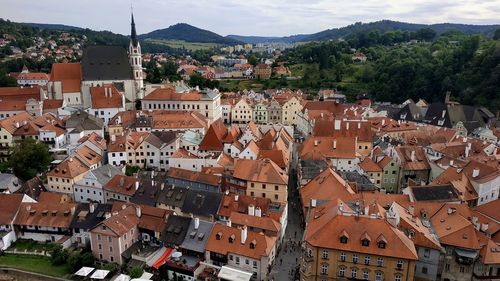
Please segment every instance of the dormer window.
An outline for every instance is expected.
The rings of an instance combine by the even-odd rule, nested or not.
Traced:
[[[216,240],[221,240],[222,236],[222,233],[220,232],[216,234]]]
[[[347,244],[349,237],[348,233],[344,230],[343,230],[340,236],[340,243],[345,244]]]
[[[368,247],[370,244],[371,239],[367,233],[364,233],[361,238],[362,246]]]
[[[378,248],[384,249],[385,247],[386,249],[386,243],[382,241],[378,242]]]
[[[235,235],[233,233],[228,239],[229,243],[233,243],[235,239]]]
[[[387,240],[385,238],[382,234],[377,238],[377,244],[378,248],[385,249],[386,247]]]
[[[253,239],[250,243],[250,249],[255,249],[256,245],[256,241],[254,240]]]

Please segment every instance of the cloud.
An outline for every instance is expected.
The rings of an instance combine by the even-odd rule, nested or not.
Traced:
[[[225,35],[229,34],[278,36],[305,33],[312,33],[331,28],[344,26],[359,21],[368,22],[385,19],[427,24],[447,22],[477,24],[498,24],[500,20],[500,0],[356,0],[254,0],[250,1],[228,0],[144,0],[133,2],[138,32],[143,33],[166,27],[179,22],[184,22]],[[130,8],[129,2],[121,0],[87,0],[83,1],[69,0],[34,1],[30,0],[0,0],[0,17],[14,21],[28,22],[59,23],[84,27],[100,30],[108,30],[124,34],[129,34]]]

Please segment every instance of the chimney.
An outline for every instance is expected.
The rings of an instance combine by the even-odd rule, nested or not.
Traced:
[[[228,227],[232,227],[232,223],[230,219],[228,219],[227,224]]]
[[[72,216],[73,214],[74,216],[76,209],[76,207],[74,206],[72,206],[70,210]]]
[[[241,243],[244,244],[245,244],[247,237],[247,227],[245,226],[244,225],[241,229]]]
[[[385,126],[385,119],[382,119],[382,124],[381,122],[382,126]]]
[[[443,110],[442,113],[442,118],[444,118],[446,114],[446,110]]]
[[[255,212],[255,216],[259,217],[263,216],[262,215],[260,207],[256,207]]]
[[[136,206],[135,210],[136,208],[136,216],[140,218],[142,215],[142,211],[140,206]]]
[[[90,203],[89,206],[89,211],[90,213],[94,213],[95,209],[95,207],[94,203]]]
[[[411,161],[414,162],[415,160],[415,150],[412,150],[411,153]]]
[[[199,218],[195,217],[197,218],[194,218],[194,229],[197,230],[198,230],[199,226]]]
[[[467,137],[463,137],[462,141],[464,142],[462,143],[466,143],[467,141]]]
[[[315,147],[318,146],[318,140],[315,139],[314,141],[314,145]]]
[[[408,208],[408,212],[413,216],[414,216],[414,206],[409,206]]]
[[[489,227],[488,223],[483,223],[481,226],[481,231],[486,232],[488,229],[488,225]]]
[[[112,134],[111,136],[110,134],[110,138],[111,142],[115,142],[116,140],[116,135]]]
[[[162,190],[164,190],[165,184],[166,183],[162,182],[160,188]]]
[[[234,197],[234,201],[237,202],[238,202],[239,196],[240,195],[235,195]]]
[[[361,122],[358,122],[358,129],[361,129]]]
[[[346,122],[346,130],[349,130],[349,127],[350,123],[348,122]]]
[[[337,147],[337,141],[335,138],[333,141],[333,149],[336,149]]]
[[[470,153],[470,149],[469,146],[466,146],[465,149],[465,158],[468,158]]]
[[[19,128],[20,127],[20,123],[18,122],[15,123],[16,128]]]
[[[111,213],[110,212],[106,212],[105,215],[105,219],[109,219],[111,217]]]
[[[139,183],[138,179],[135,183],[135,186],[136,192],[139,188]]]
[[[341,120],[336,118],[334,122],[334,129],[336,130],[340,130],[341,126]]]
[[[324,116],[323,112],[320,113],[321,118],[325,117]]]
[[[69,162],[72,162],[73,160],[73,158],[71,156],[69,159]]]
[[[479,176],[479,172],[480,172],[479,168],[474,168],[473,170],[472,177],[475,178]]]
[[[248,215],[253,216],[255,216],[255,208],[253,204],[250,204],[248,207]]]
[[[316,206],[316,202],[317,204],[316,199],[311,199],[310,206],[311,208],[315,208]]]
[[[454,162],[454,160],[450,160],[449,165],[449,166],[453,166]]]

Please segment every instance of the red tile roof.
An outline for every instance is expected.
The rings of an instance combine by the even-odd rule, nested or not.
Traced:
[[[96,109],[107,108],[122,108],[124,107],[122,94],[112,85],[105,85],[101,87],[91,87],[90,92],[92,104],[92,108]]]

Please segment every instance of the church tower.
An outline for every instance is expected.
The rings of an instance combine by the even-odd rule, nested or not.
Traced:
[[[129,48],[129,56],[130,62],[133,72],[134,78],[137,94],[137,98],[141,99],[142,97],[143,89],[144,85],[143,80],[142,61],[142,57],[140,44],[138,40],[135,25],[133,13],[132,12],[131,19],[131,34]]]

